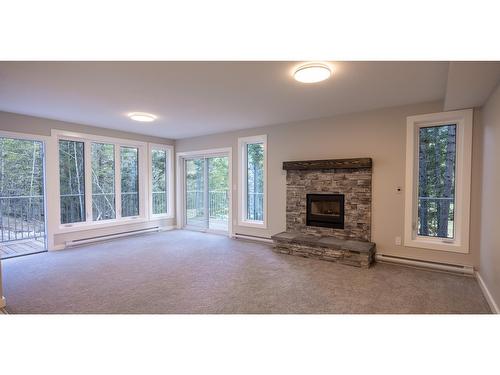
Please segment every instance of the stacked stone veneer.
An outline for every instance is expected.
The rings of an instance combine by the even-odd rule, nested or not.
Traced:
[[[286,232],[299,232],[305,234],[332,236],[339,239],[349,239],[363,241],[370,241],[371,235],[371,222],[372,168],[359,168],[354,169],[308,170],[288,170],[286,181]],[[306,195],[310,193],[344,194],[345,198],[344,215],[344,229],[340,229],[306,226]]]
[[[281,253],[336,262],[364,268],[368,268],[374,259],[375,251],[375,244],[370,242],[371,234],[371,215],[372,177],[371,159],[344,159],[342,160],[295,162],[285,162],[283,167],[287,170],[286,187],[286,231],[272,236],[275,251]],[[344,229],[306,226],[307,195],[317,193],[344,194]],[[328,169],[316,168],[316,166],[335,165],[345,166],[347,164],[355,164],[356,168],[347,168],[343,167]],[[360,163],[366,164],[360,167]]]

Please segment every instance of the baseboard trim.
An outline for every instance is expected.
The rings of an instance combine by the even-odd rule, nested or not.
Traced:
[[[2,296],[0,299],[0,309],[2,309],[6,307],[6,302],[5,297]]]
[[[476,271],[475,274],[477,280],[483,294],[489,305],[491,309],[494,314],[500,314],[500,310],[498,306],[492,296],[484,281],[478,271]]]
[[[57,244],[59,245],[54,245],[52,249],[49,249],[49,251],[56,251],[63,250],[78,246],[78,244],[73,245],[61,244]],[[160,226],[155,230],[149,231],[151,232],[148,233],[155,232],[159,232],[170,231],[176,229],[176,226],[175,226],[169,225],[171,226]],[[105,241],[114,239],[115,238],[119,238],[127,236],[127,235],[123,236],[119,234],[117,235],[113,235],[105,236],[109,238],[104,238],[104,235],[102,240],[98,240],[87,243],[97,243]],[[138,231],[137,233],[132,233],[129,235],[136,235],[145,234],[149,232],[146,230],[138,230]],[[86,242],[80,241],[81,245],[87,244],[86,243]],[[143,231],[141,234],[139,231]]]
[[[233,235],[232,238],[237,239],[239,239],[249,241],[261,242],[269,244],[271,244],[274,242],[269,238],[256,236],[240,234],[237,233]]]
[[[395,256],[380,254],[376,254],[375,258],[377,262],[391,263],[427,269],[436,271],[449,272],[462,275],[474,276],[474,271],[473,267],[463,265],[459,265],[426,261]]]

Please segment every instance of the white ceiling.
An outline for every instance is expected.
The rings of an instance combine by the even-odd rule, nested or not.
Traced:
[[[333,78],[317,84],[303,84],[293,81],[291,74],[296,62],[0,62],[0,110],[175,139],[322,117],[386,107],[436,100],[445,100],[449,63],[445,62],[336,62],[331,64],[334,70]],[[155,123],[137,123],[128,119],[125,114],[132,111],[151,112],[159,117]]]

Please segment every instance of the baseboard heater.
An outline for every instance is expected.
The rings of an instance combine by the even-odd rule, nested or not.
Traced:
[[[253,241],[263,242],[268,243],[273,243],[273,242],[270,238],[258,236],[239,234],[237,233],[233,235],[233,238],[238,239]]]
[[[467,275],[474,276],[474,270],[472,266],[457,265],[437,262],[425,261],[401,257],[380,254],[376,254],[375,258],[377,262],[382,262],[393,263],[416,267],[427,268],[435,270],[450,272]]]
[[[160,230],[159,225],[154,227],[148,228],[128,231],[107,235],[97,236],[79,239],[64,242],[66,247],[72,247],[80,245],[85,244],[113,239],[123,237],[140,234],[152,232],[156,232]]]

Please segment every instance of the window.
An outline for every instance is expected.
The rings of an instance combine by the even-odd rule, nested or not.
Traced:
[[[93,220],[96,221],[113,219],[116,217],[115,202],[115,149],[113,144],[96,143],[92,143],[92,204]]]
[[[121,159],[120,163],[121,169],[121,217],[139,216],[139,192],[138,149],[131,147],[120,147]]]
[[[59,140],[59,164],[60,186],[60,222],[63,224],[81,222],[86,220],[85,203],[85,180],[84,143],[75,141],[65,140]]]
[[[148,205],[146,204],[147,178],[140,178],[143,170],[147,176],[147,144],[140,142],[54,130],[52,133],[59,147],[58,158],[59,167],[60,221],[60,232],[77,230],[83,226],[100,226],[117,225],[125,221],[139,218],[146,220],[148,212]]]
[[[267,156],[267,135],[243,138],[239,138],[239,169],[240,173],[239,196],[239,224],[245,226],[250,226],[266,228],[266,183],[267,178],[266,174]]]
[[[418,189],[417,232],[419,236],[424,236],[444,238],[454,238],[455,169],[456,159],[456,124],[423,127],[419,129],[418,145],[419,149],[418,164]]]
[[[472,123],[472,109],[409,117],[407,125],[407,157],[405,239],[405,245],[440,250],[468,253],[471,153]]]
[[[170,195],[171,187],[171,175],[172,167],[171,163],[173,162],[171,155],[173,149],[169,146],[163,145],[153,145],[150,150],[151,174],[151,214],[154,216],[172,216],[172,201],[173,197]]]

